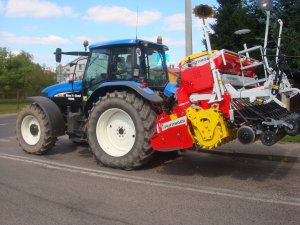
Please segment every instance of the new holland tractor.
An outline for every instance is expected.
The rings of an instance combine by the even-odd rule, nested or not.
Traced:
[[[212,149],[237,138],[242,144],[250,144],[260,139],[263,144],[269,146],[273,145],[285,135],[297,135],[300,131],[299,113],[289,111],[277,97],[283,95],[291,97],[300,93],[298,89],[292,87],[281,67],[279,50],[282,22],[280,28],[275,68],[270,67],[266,52],[268,31],[269,11],[267,10],[266,36],[264,45],[247,48],[237,53],[225,50],[212,51],[205,21],[211,14],[211,9],[205,5],[199,5],[194,10],[195,15],[201,18],[208,51],[186,57],[180,62],[181,74],[176,84],[168,82],[168,76],[165,53],[169,48],[160,42],[156,43],[138,39],[121,40],[94,44],[89,46],[89,51],[77,52],[63,52],[58,48],[55,53],[57,62],[61,61],[62,54],[83,56],[88,59],[83,80],[58,84],[45,88],[40,96],[30,97],[32,104],[26,107],[18,114],[16,128],[17,137],[23,151],[34,154],[42,154],[51,149],[59,136],[68,135],[73,142],[87,142],[97,161],[106,166],[122,169],[136,168],[148,162],[155,151],[175,151],[199,148]],[[249,57],[253,51],[258,51],[261,56],[259,60]]]

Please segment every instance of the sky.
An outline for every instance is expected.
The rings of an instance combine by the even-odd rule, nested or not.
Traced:
[[[162,36],[164,44],[168,45],[171,64],[172,63],[176,65],[185,57],[185,37],[184,24],[185,0],[179,0],[93,0],[77,1],[71,0],[0,0],[0,47],[6,47],[12,52],[16,54],[22,50],[32,54],[35,62],[48,67],[55,68],[56,64],[53,53],[58,46],[64,51],[84,51],[82,43],[86,38],[90,44],[98,42],[122,39],[135,38],[137,33],[138,38],[152,41],[156,41],[157,36]],[[206,50],[202,43],[203,35],[200,24],[200,20],[193,15],[193,53]],[[192,0],[192,8],[199,4],[207,4],[211,6],[217,6],[216,0]],[[72,60],[71,56],[63,56],[62,64],[65,64]]]

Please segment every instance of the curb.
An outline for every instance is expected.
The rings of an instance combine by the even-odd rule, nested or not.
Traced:
[[[0,114],[0,118],[11,116],[15,116],[19,113],[10,113],[6,114]]]
[[[201,150],[203,149],[197,151],[202,152],[212,154],[225,156],[230,157],[246,158],[253,159],[257,159],[269,161],[286,162],[294,162],[299,163],[300,161],[300,157],[292,156],[286,156],[274,155],[256,154],[238,153],[232,153],[220,151],[210,150]]]

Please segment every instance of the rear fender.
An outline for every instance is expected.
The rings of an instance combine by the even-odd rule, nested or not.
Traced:
[[[47,117],[49,122],[50,122],[50,127],[51,135],[52,137],[56,137],[61,136],[65,134],[65,122],[62,114],[60,110],[56,104],[48,98],[41,96],[35,96],[33,97],[28,97],[27,99],[33,103],[31,104],[35,104],[39,106],[43,111]]]
[[[149,88],[141,88],[139,83],[135,82],[124,82],[120,81],[122,82],[108,82],[104,83],[97,88],[89,98],[86,104],[85,111],[86,115],[89,109],[91,109],[94,102],[98,101],[99,97],[102,97],[106,95],[106,93],[110,92],[119,91],[129,91],[133,92],[152,103],[160,103],[164,100],[152,90]]]

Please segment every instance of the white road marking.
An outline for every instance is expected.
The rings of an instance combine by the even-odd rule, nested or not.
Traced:
[[[151,179],[137,176],[133,176],[112,172],[97,170],[74,166],[66,164],[52,162],[44,160],[40,160],[31,158],[8,154],[0,153],[0,158],[24,162],[41,166],[52,169],[60,170],[68,172],[77,173],[88,175],[101,178],[120,181],[133,183],[153,186],[166,188],[178,190],[182,191],[193,192],[204,194],[208,194],[239,199],[246,200],[256,201],[265,203],[280,204],[292,206],[296,206],[300,207],[300,198],[293,197],[279,196],[269,195],[265,194],[253,193],[238,191],[229,189],[212,187],[208,186],[194,185],[183,183],[170,182],[156,179]]]
[[[18,137],[16,136],[11,136],[7,138],[10,139],[14,139],[14,140]]]
[[[2,123],[4,124],[0,124],[0,126],[4,126],[9,124],[7,123]]]
[[[11,141],[16,139],[16,136],[9,136],[11,137],[1,138],[0,137],[0,142],[5,142],[6,143],[11,142],[13,142]]]

